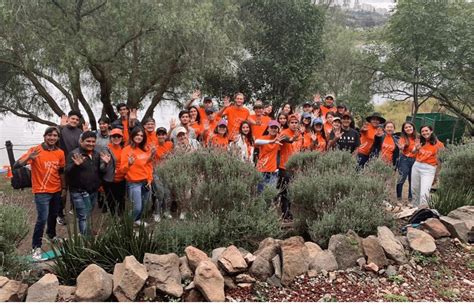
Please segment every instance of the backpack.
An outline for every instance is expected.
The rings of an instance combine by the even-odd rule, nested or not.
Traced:
[[[418,224],[430,218],[439,218],[439,214],[436,210],[427,208],[422,208],[413,213],[408,222],[410,224]]]
[[[12,170],[12,173],[11,184],[14,189],[21,189],[25,188],[32,187],[31,174],[31,172],[29,168],[25,167],[20,167],[22,168],[16,168]]]

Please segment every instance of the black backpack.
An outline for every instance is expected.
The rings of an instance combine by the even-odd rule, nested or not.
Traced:
[[[29,168],[25,167],[20,167],[22,168],[18,168],[12,169],[12,175],[11,184],[14,189],[21,189],[25,188],[32,187],[31,174],[31,172]]]
[[[418,224],[430,218],[439,218],[439,213],[435,210],[427,208],[422,208],[424,209],[420,209],[413,213],[409,220],[409,224]]]

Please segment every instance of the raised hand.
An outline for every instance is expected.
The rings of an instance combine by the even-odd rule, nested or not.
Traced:
[[[131,165],[135,162],[136,159],[134,155],[130,155],[129,157],[128,155],[128,164]]]
[[[176,119],[172,118],[170,121],[170,132],[174,129],[175,129],[177,125],[176,123]]]
[[[197,89],[192,93],[191,100],[193,101],[200,98],[201,96],[201,91],[198,89]]]
[[[418,136],[415,140],[415,149],[418,151],[421,147],[421,142]]]
[[[134,108],[130,110],[129,117],[130,120],[136,120],[137,118],[137,110],[138,109]]]
[[[110,154],[109,154],[105,152],[101,152],[100,155],[100,157],[102,160],[103,161],[107,164],[110,162],[111,158]]]
[[[81,155],[83,154],[76,153],[71,156],[73,157],[71,157],[75,165],[80,166],[85,160],[83,156]]]
[[[282,145],[281,141],[287,137],[284,135],[278,135],[273,141],[273,143],[277,144]]]
[[[313,102],[316,103],[317,103],[321,101],[321,97],[319,92],[318,92],[314,94],[313,97]]]
[[[313,132],[311,132],[311,138],[312,142],[316,142],[317,140],[317,135]]]
[[[85,121],[82,126],[83,133],[84,132],[89,131],[90,129],[89,122]]]
[[[33,160],[40,154],[40,150],[37,148],[35,148],[29,155],[29,159]]]
[[[60,119],[60,126],[66,126],[68,122],[67,123],[68,117],[68,116],[64,114],[63,114]]]
[[[337,131],[333,132],[335,133],[335,136],[336,140],[339,140],[342,136],[344,133],[345,132],[339,131],[335,132]]]

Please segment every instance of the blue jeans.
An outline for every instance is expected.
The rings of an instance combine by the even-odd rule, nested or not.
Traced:
[[[257,189],[258,193],[259,193],[263,192],[264,188],[268,185],[275,186],[277,182],[278,176],[278,172],[265,172],[261,173],[263,176],[262,182],[258,183]]]
[[[360,169],[364,168],[366,163],[369,161],[370,157],[369,155],[359,154],[357,154],[358,169]]]
[[[74,206],[74,208],[78,222],[79,228],[79,232],[85,236],[89,231],[88,223],[90,225],[90,219],[93,208],[96,202],[98,193],[96,192],[92,193],[82,192],[71,192],[71,195]]]
[[[403,155],[401,155],[398,164],[398,169],[399,175],[396,186],[397,199],[401,199],[402,198],[402,194],[403,186],[407,178],[408,178],[409,185],[408,192],[408,198],[411,202],[412,198],[411,183],[411,177],[412,167],[415,162],[415,158],[410,158]]]
[[[54,193],[38,193],[34,195],[37,213],[37,218],[33,233],[32,246],[33,249],[42,247],[42,239],[45,225],[47,224],[47,228],[46,233],[50,239],[54,238],[56,235],[56,218],[57,218],[61,203],[61,192]]]
[[[150,190],[146,186],[147,182],[127,182],[128,194],[133,206],[133,213],[134,221],[140,220],[143,210],[150,196]]]

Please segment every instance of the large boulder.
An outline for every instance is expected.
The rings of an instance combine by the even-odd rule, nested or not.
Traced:
[[[181,276],[182,281],[191,279],[193,277],[193,273],[189,266],[187,257],[185,256],[179,258],[180,264],[179,263],[179,268]]]
[[[259,256],[271,262],[272,259],[279,253],[280,245],[280,241],[269,237],[260,242],[258,249],[254,253],[255,256]]]
[[[213,302],[225,302],[224,283],[224,279],[216,266],[213,262],[209,260],[205,260],[200,262],[196,269],[194,279],[194,283],[196,287],[208,301]]]
[[[199,249],[192,246],[189,246],[185,248],[185,252],[188,262],[188,264],[192,271],[195,271],[200,262],[208,260],[210,260],[207,254]]]
[[[364,252],[364,253],[367,257],[367,262],[368,264],[372,263],[376,264],[379,268],[386,267],[384,266],[388,265],[388,261],[386,257],[383,249],[379,242],[378,238],[372,235],[362,240],[362,244]]]
[[[379,226],[377,229],[377,236],[380,244],[383,248],[387,256],[391,259],[395,261],[399,264],[404,264],[408,262],[405,252],[404,248],[401,242],[397,239],[389,228],[385,226]]]
[[[336,259],[339,269],[345,269],[356,266],[358,259],[364,256],[361,243],[361,239],[353,232],[349,232],[346,234],[338,234],[331,236],[329,241],[328,248],[334,255]]]
[[[23,302],[27,293],[28,285],[15,280],[11,280],[6,277],[0,275],[0,302]]]
[[[136,297],[143,287],[148,277],[147,268],[143,265],[138,262],[134,256],[126,256],[123,263],[117,263],[114,268],[113,279],[114,284],[113,287],[113,293],[117,299],[121,302],[134,301]]]
[[[456,237],[465,242],[468,242],[468,233],[471,229],[468,229],[467,225],[464,220],[454,218],[447,216],[442,216],[441,215],[440,220],[448,230],[452,236]]]
[[[75,294],[75,301],[96,302],[105,301],[111,296],[113,288],[113,283],[112,276],[103,269],[95,264],[91,264],[84,269],[79,275],[76,280],[77,282],[77,288]]]
[[[59,286],[59,282],[55,274],[46,274],[42,278],[32,285],[30,287],[26,298],[26,302],[55,302],[58,296]]]
[[[456,209],[450,212],[447,216],[453,218],[461,220],[465,222],[468,229],[471,230],[474,226],[474,208],[473,204],[468,206],[463,206]]]
[[[261,256],[256,256],[249,270],[249,273],[254,277],[262,281],[266,281],[265,280],[273,275],[274,271],[271,261],[270,259],[270,261]]]
[[[421,224],[421,229],[429,233],[432,237],[436,239],[444,237],[448,237],[451,235],[447,228],[444,225],[439,219],[434,218],[430,218],[423,222],[422,226]]]
[[[58,289],[58,294],[57,301],[60,302],[70,302],[74,301],[74,296],[76,289],[76,287],[74,286],[68,286],[60,285]]]
[[[166,294],[176,297],[181,297],[183,293],[183,288],[181,284],[180,261],[179,257],[176,254],[172,253],[164,255],[159,255],[146,253],[143,262],[148,272],[150,285],[154,285],[159,290]]]
[[[296,276],[306,273],[308,271],[309,261],[309,255],[308,248],[305,246],[303,238],[299,236],[295,236],[287,239],[281,242],[281,252],[282,266],[281,283],[284,285],[289,285],[293,281]]]
[[[219,264],[226,272],[230,274],[234,274],[239,273],[247,269],[247,263],[237,247],[233,245],[231,245],[224,250],[218,259]]]
[[[324,271],[329,272],[334,271],[338,269],[338,264],[334,255],[330,250],[325,250],[316,254],[309,264],[309,269],[318,273],[324,270]]]
[[[313,242],[305,242],[305,246],[307,247],[309,255],[309,260],[311,261],[319,252],[323,251],[320,247],[320,246]]]
[[[426,232],[413,228],[409,227],[407,230],[407,238],[411,249],[419,252],[425,255],[429,255],[433,254],[436,250],[436,246],[434,238]]]

